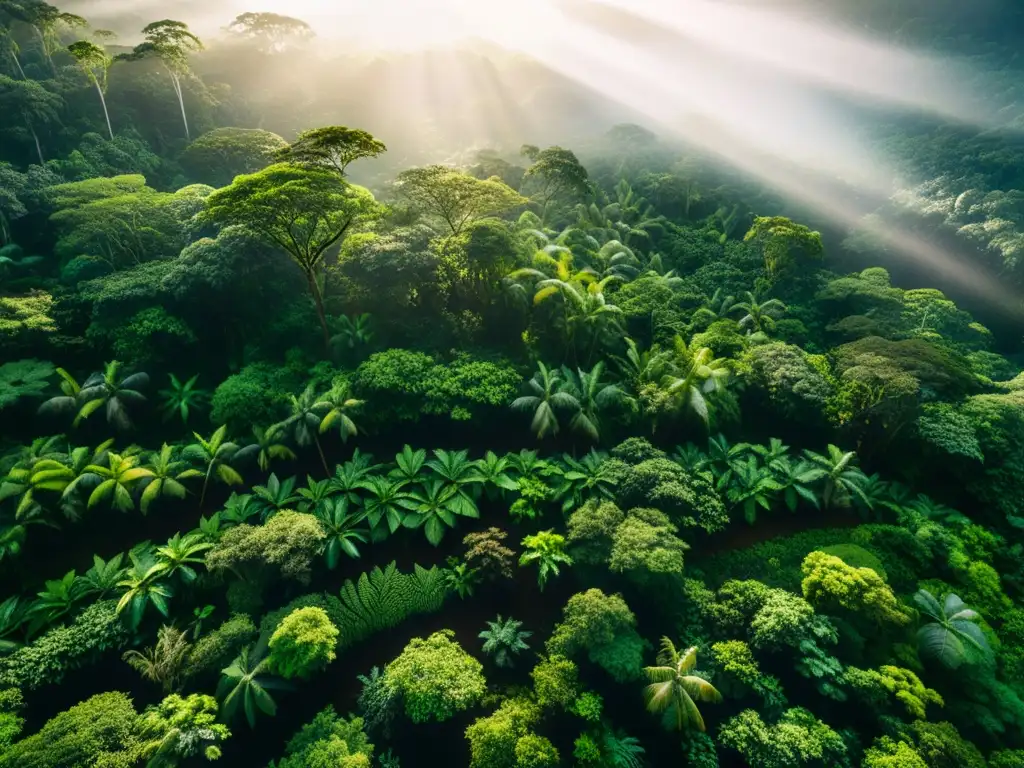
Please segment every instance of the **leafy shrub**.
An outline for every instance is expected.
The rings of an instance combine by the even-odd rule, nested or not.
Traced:
[[[458,645],[451,630],[442,630],[425,638],[413,638],[402,653],[385,668],[385,684],[401,696],[407,716],[416,724],[434,720],[441,722],[476,704],[485,693],[486,683],[482,673],[482,665]]]
[[[887,579],[887,575],[881,560],[865,548],[855,544],[838,544],[827,547],[823,547],[819,550],[840,559],[849,566],[856,568],[868,568],[874,571],[881,577],[883,581]]]
[[[665,514],[655,509],[636,508],[631,510],[615,531],[608,566],[613,572],[624,573],[644,584],[657,576],[678,576],[683,572],[684,552],[690,547],[676,536],[677,529]]]
[[[276,768],[315,768],[319,766],[345,768],[369,768],[374,749],[363,730],[364,724],[362,719],[357,717],[346,719],[338,716],[332,706],[328,706],[309,723],[305,724],[287,744],[284,758],[276,764]],[[275,768],[273,761],[269,768]]]
[[[273,516],[262,526],[240,525],[229,529],[206,555],[206,565],[211,571],[228,570],[249,574],[257,579],[267,568],[277,570],[283,578],[297,580],[302,583],[309,583],[313,561],[318,557],[325,534],[317,518],[313,515],[284,509]]]
[[[800,348],[789,344],[773,343],[754,347],[747,352],[744,361],[750,372],[747,377],[751,383],[765,391],[769,401],[783,418],[798,418],[805,421],[812,419],[815,414],[820,417],[824,415],[829,399],[833,394],[833,388],[829,381],[809,362],[807,354]]]
[[[611,555],[613,538],[618,527],[626,517],[614,502],[591,500],[573,512],[567,521],[568,533],[567,538],[570,554],[577,562],[591,564],[606,564]]]
[[[68,626],[62,626],[50,630],[29,644],[0,659],[0,686],[11,686],[29,690],[61,682],[68,671],[90,664],[104,651],[124,649],[130,639],[130,634],[116,613],[117,601],[102,601],[89,606]]]
[[[635,680],[640,674],[645,643],[635,630],[636,618],[620,595],[607,596],[600,589],[589,589],[570,598],[563,612],[563,621],[557,624],[546,646],[549,654],[571,657],[585,650],[590,660],[602,667],[618,682]]]
[[[534,734],[527,734],[519,739],[516,743],[515,748],[516,768],[556,768],[559,764],[559,753],[552,743],[547,738]]]
[[[322,609],[314,607],[296,609],[284,618],[271,637],[269,643],[269,662],[275,672],[285,678],[306,677],[334,660],[339,631]]]
[[[257,636],[257,630],[251,618],[243,614],[234,615],[208,634],[198,639],[192,647],[185,664],[184,673],[185,678],[195,678],[214,674],[230,664],[238,655],[240,651],[254,641]]]
[[[279,422],[286,416],[290,393],[302,385],[287,368],[266,363],[254,363],[243,368],[240,372],[225,379],[215,390],[211,402],[211,421],[216,424],[228,424],[231,429],[248,430],[251,425],[267,425]]]
[[[374,406],[368,410],[378,422],[417,421],[422,414],[447,415],[457,421],[466,421],[481,414],[486,408],[504,408],[514,400],[522,383],[522,376],[505,360],[492,361],[476,359],[465,353],[459,354],[449,364],[442,363],[425,353],[399,349],[390,349],[373,355],[357,368],[353,382],[356,393]]]
[[[561,656],[552,656],[540,660],[531,671],[537,703],[542,707],[552,707],[566,710],[575,700],[579,690],[578,669],[575,663]]]
[[[689,473],[673,461],[663,458],[656,458],[643,461],[627,470],[619,483],[617,500],[622,508],[644,507],[657,509],[669,515],[672,520],[683,527],[700,527],[709,533],[724,530],[729,520],[723,501],[707,479],[694,473]]]
[[[909,623],[909,616],[901,607],[893,592],[876,572],[868,568],[858,568],[848,565],[840,559],[822,552],[812,552],[805,559],[802,567],[805,577],[802,583],[803,595],[813,605],[840,608],[865,616],[868,620],[879,624],[890,623],[901,625]]]
[[[130,700],[124,693],[104,693],[95,696],[62,712],[46,723],[39,732],[16,743],[0,757],[0,768],[94,768],[104,756],[119,753],[133,746],[135,741],[133,734],[138,716]],[[135,760],[125,763],[131,765]]]
[[[33,359],[28,359],[0,364],[0,411],[16,404],[21,400],[41,396],[49,386],[49,379],[55,371],[53,364]]]
[[[304,608],[317,608],[324,611],[334,626],[341,628],[344,617],[341,601],[334,595],[323,592],[318,592],[297,597],[281,608],[266,614],[261,621],[259,630],[260,634],[272,635],[280,625],[283,619],[295,611]]]
[[[847,749],[841,736],[807,710],[802,708],[793,708],[785,712],[777,723],[769,725],[763,721],[759,713],[748,709],[726,721],[719,731],[719,744],[740,754],[748,765],[776,768],[804,766],[848,766]]]
[[[525,698],[511,698],[503,701],[497,710],[489,716],[480,718],[467,728],[466,737],[470,744],[472,768],[515,768],[515,746],[518,741],[529,733],[531,728],[540,720],[541,712],[537,705]]]

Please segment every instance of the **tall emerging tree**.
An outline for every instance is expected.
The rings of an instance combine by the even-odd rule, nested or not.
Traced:
[[[166,19],[149,24],[142,30],[145,41],[135,47],[131,53],[118,55],[115,60],[128,61],[155,58],[161,61],[170,77],[174,91],[177,97],[187,138],[191,138],[183,97],[182,80],[192,75],[188,62],[189,53],[203,49],[203,45],[199,37],[189,31],[188,25],[179,21]]]
[[[367,131],[341,126],[327,126],[303,131],[294,142],[278,151],[275,156],[279,161],[336,172],[339,176],[344,177],[348,166],[357,159],[377,157],[386,151],[386,146]]]
[[[591,184],[586,170],[572,151],[556,146],[542,150],[535,146],[526,145],[521,148],[521,153],[533,162],[524,175],[524,189],[533,193],[529,196],[540,206],[542,217],[546,214],[551,203],[560,198],[566,201],[575,200],[587,196],[591,191]]]
[[[696,664],[697,647],[690,647],[680,654],[670,639],[663,636],[661,649],[657,658],[657,666],[645,667],[644,671],[650,683],[644,690],[645,701],[650,712],[663,715],[666,723],[671,729],[681,731],[689,725],[700,731],[705,731],[705,723],[694,701],[720,702],[722,698],[718,690],[703,678],[688,674]]]
[[[113,59],[102,47],[91,41],[81,40],[68,46],[67,50],[76,61],[80,68],[96,89],[102,106],[110,139],[113,140],[114,136],[105,97],[107,85],[107,75]]]
[[[820,234],[785,217],[757,217],[744,238],[746,242],[753,242],[761,248],[767,273],[773,280],[783,272],[797,267],[800,261],[815,262],[821,260],[824,250]]]
[[[330,334],[323,302],[322,287],[324,259],[329,249],[341,241],[353,226],[375,214],[379,207],[368,189],[346,183],[331,171],[279,163],[253,174],[238,176],[231,185],[215,192],[207,198],[206,218],[223,226],[241,225],[267,243],[285,252],[301,270],[305,278],[319,318],[326,347],[330,352]]]
[[[441,220],[449,227],[453,235],[457,235],[472,221],[492,216],[526,203],[525,199],[499,179],[481,180],[444,165],[431,165],[423,167],[410,169],[399,174],[395,184],[399,193],[424,212]]]
[[[261,52],[267,54],[284,52],[291,44],[301,44],[315,37],[315,33],[307,22],[290,16],[267,12],[245,12],[236,17],[227,28],[228,32],[243,38],[255,41],[258,45]]]
[[[4,75],[0,75],[0,113],[5,115],[4,123],[14,128],[19,122],[32,138],[40,165],[46,165],[38,132],[38,126],[58,122],[60,109],[63,103],[60,96],[51,92],[38,82],[31,80],[16,80]]]
[[[67,29],[87,27],[87,21],[79,15],[66,12],[41,0],[17,0],[17,2],[5,2],[3,6],[5,11],[15,18],[29,25],[36,34],[43,52],[55,77],[58,72],[51,56],[61,47],[60,33]]]

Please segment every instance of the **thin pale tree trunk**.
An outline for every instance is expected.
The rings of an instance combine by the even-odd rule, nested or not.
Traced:
[[[38,136],[31,122],[27,120],[26,122],[34,140],[35,146],[36,148],[40,166],[45,166],[45,159],[44,159],[40,141]]]
[[[41,31],[38,27],[33,26],[40,43],[43,53],[49,64],[52,72],[55,78],[58,76],[56,66],[47,48],[46,41]]]
[[[14,50],[11,50],[11,56],[22,79],[27,80],[28,79],[26,73],[25,73],[18,57]]]
[[[181,86],[180,79],[177,74],[172,71],[171,76],[174,89],[178,99],[182,117],[187,139],[190,139],[190,132],[185,108],[183,100],[183,92]]]
[[[114,136],[107,106],[105,100],[105,96],[97,78],[93,77],[94,81],[101,103],[104,113],[110,139],[113,140]]]
[[[321,325],[325,346],[325,351],[329,357],[331,349],[330,333],[326,318],[322,295],[315,275],[308,273],[307,279],[314,302],[319,321]]]

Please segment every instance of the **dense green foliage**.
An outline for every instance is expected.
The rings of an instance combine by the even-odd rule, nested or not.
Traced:
[[[0,583],[0,768],[168,768],[212,762],[297,768],[445,765],[485,768],[640,768],[645,765],[853,768],[1007,768],[1024,764],[1024,399],[1020,290],[1024,282],[1024,193],[1018,11],[1007,3],[817,2],[810,21],[776,1],[754,10],[728,3],[682,19],[645,17],[625,6],[557,8],[559,23],[539,23],[525,7],[514,23],[546,59],[476,47],[365,56],[347,44],[317,49],[313,25],[275,12],[245,12],[226,25],[168,19],[127,24],[122,45],[96,22],[126,23],[104,3],[89,20],[39,0],[0,0]],[[750,88],[704,87],[690,75],[728,76],[723,53],[829,90],[829,120],[753,75]],[[931,58],[950,61],[948,91],[898,82],[906,60],[931,72]],[[817,160],[795,162],[783,126],[790,119]],[[668,50],[691,51],[688,68],[643,71]],[[655,118],[680,136],[614,120]],[[582,21],[605,45],[578,45]],[[707,36],[695,55],[675,34]],[[432,27],[455,27],[436,3]],[[869,153],[839,151],[856,134]],[[644,77],[616,78],[610,59]],[[574,71],[548,68],[569,50]],[[566,144],[522,145],[530,135]]]

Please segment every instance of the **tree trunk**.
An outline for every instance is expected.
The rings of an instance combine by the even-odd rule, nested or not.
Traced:
[[[306,276],[311,294],[315,305],[316,310],[323,334],[325,346],[325,352],[329,358],[331,352],[330,333],[323,304],[322,295],[316,281],[316,277],[312,272],[308,272]]]
[[[45,166],[45,161],[43,155],[39,138],[33,126],[29,120],[27,124],[34,140],[40,166]]]
[[[22,79],[27,80],[27,76],[25,73],[16,53],[12,49],[11,56]]]
[[[33,26],[40,43],[43,53],[49,64],[54,78],[58,77],[56,66],[50,54],[47,50],[45,38],[39,28],[35,26]]]
[[[97,79],[94,78],[94,83],[100,98],[105,117],[109,135],[112,141],[114,138],[111,123],[103,91]]]
[[[171,72],[171,76],[174,89],[178,99],[182,117],[187,139],[191,140],[185,107],[183,101],[183,94],[179,77],[173,72]]]

